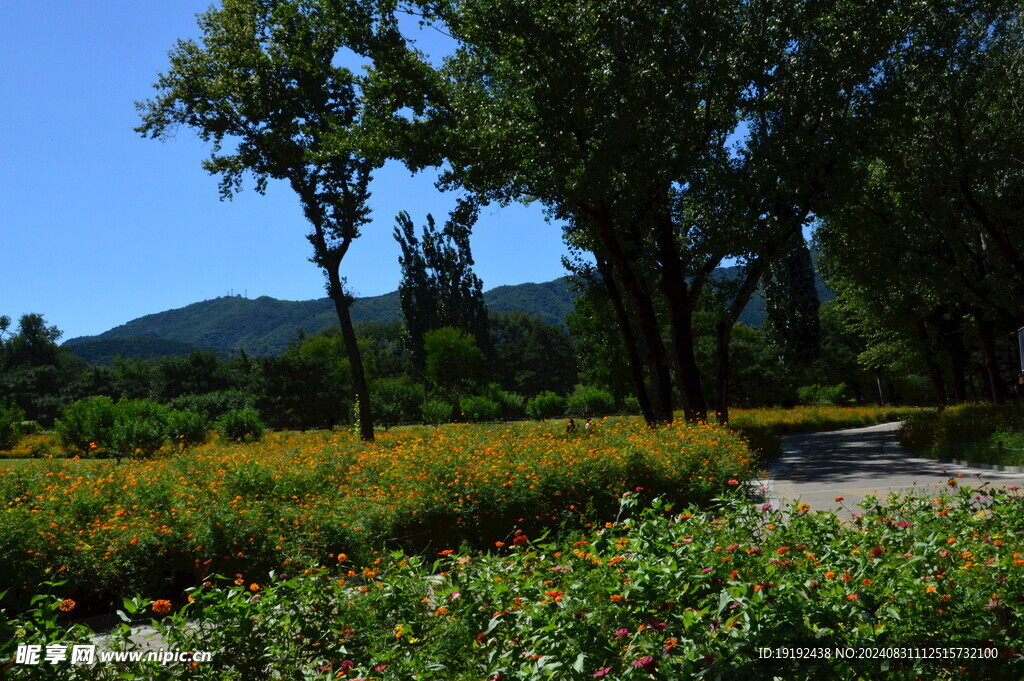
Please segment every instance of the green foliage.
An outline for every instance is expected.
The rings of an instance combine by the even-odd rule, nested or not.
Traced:
[[[372,405],[375,423],[387,428],[403,423],[409,423],[417,420],[418,411],[423,401],[423,387],[407,376],[379,378],[370,383]]]
[[[228,411],[249,408],[253,408],[255,404],[255,397],[237,388],[230,389],[199,394],[183,395],[170,401],[169,405],[172,409],[196,413],[201,415],[208,421],[214,421]]]
[[[605,416],[615,412],[615,400],[611,393],[598,387],[579,385],[567,399],[565,410],[567,415],[579,417]]]
[[[426,375],[427,352],[425,346],[427,332],[443,328],[457,328],[471,335],[480,349],[489,347],[487,311],[483,301],[482,282],[472,271],[473,261],[469,238],[480,208],[472,201],[459,201],[443,228],[438,230],[430,214],[421,236],[417,238],[413,221],[405,211],[398,215],[394,235],[402,250],[399,260],[403,276],[398,289],[413,367],[418,375]]]
[[[321,343],[313,336],[309,341],[304,341],[299,347],[278,357],[259,358],[255,372],[253,390],[256,396],[255,407],[270,427],[294,429],[327,428],[346,420],[353,403],[352,382],[347,362],[343,363],[335,352],[341,343]],[[303,351],[307,342],[314,343],[314,350]]]
[[[104,451],[112,445],[112,433],[116,419],[115,403],[107,396],[94,396],[69,404],[61,410],[60,416],[55,423],[55,430],[65,447],[83,456],[92,454],[96,450]]]
[[[640,413],[640,406],[639,401],[634,395],[627,395],[623,400],[623,408],[626,414],[635,415]]]
[[[171,443],[184,449],[187,447],[201,444],[207,441],[209,436],[210,423],[203,414],[191,411],[169,410],[167,414],[167,432]]]
[[[22,436],[27,433],[23,430],[22,423],[25,417],[25,413],[12,398],[0,399],[0,451],[10,450],[18,443]]]
[[[501,405],[494,401],[486,397],[478,396],[464,397],[460,399],[460,407],[463,417],[472,422],[493,421],[498,420],[501,414]]]
[[[0,397],[14,397],[29,419],[47,425],[51,424],[62,406],[67,402],[68,393],[73,390],[85,369],[85,363],[57,344],[62,334],[57,327],[47,324],[42,314],[29,313],[22,316],[13,335],[5,337],[10,327],[10,319],[0,330]]]
[[[485,396],[497,404],[499,409],[499,417],[504,420],[508,420],[518,418],[525,414],[525,408],[526,400],[524,396],[518,393],[501,389],[497,384],[491,384],[485,392]]]
[[[234,442],[248,442],[259,441],[263,436],[265,427],[258,412],[253,409],[241,409],[227,412],[216,421],[216,430],[225,438]]]
[[[425,424],[437,426],[443,423],[447,423],[451,419],[453,410],[452,406],[446,402],[438,400],[430,400],[422,405],[421,410],[422,417]]]
[[[937,458],[964,458],[974,442],[987,439],[1002,431],[1024,432],[1024,406],[1017,404],[996,405],[981,403],[968,403],[947,408],[938,413],[924,413],[913,416],[904,423],[898,434],[901,445],[909,451]]]
[[[1024,675],[1013,605],[1024,599],[1024,565],[1014,559],[1024,549],[1018,532],[1024,507],[1015,491],[954,489],[948,494],[864,499],[853,519],[796,505],[780,510],[762,510],[736,494],[727,494],[716,508],[682,507],[626,491],[617,515],[599,529],[540,536],[521,530],[510,533],[507,547],[477,551],[463,547],[435,560],[399,552],[380,554],[354,587],[345,571],[358,569],[347,555],[339,566],[271,575],[268,580],[215,578],[191,590],[176,611],[151,623],[156,608],[149,597],[124,598],[124,620],[152,626],[172,649],[223,651],[223,660],[190,668],[188,679],[268,678],[266,656],[275,659],[273,673],[291,678],[318,678],[324,675],[397,680],[482,679],[517,681],[657,678],[689,680],[708,678],[815,680],[1018,679]],[[81,624],[69,628],[58,619],[65,584],[49,584],[27,612],[0,619],[0,654],[11,656],[15,643],[45,645],[51,640],[88,642],[91,632]],[[131,663],[131,674],[169,681],[181,670],[147,661]],[[905,653],[937,644],[970,651],[971,658],[931,658]],[[113,679],[119,668],[88,668],[98,681]],[[112,634],[118,645],[127,645],[133,630],[125,625]],[[984,498],[986,513],[979,517],[973,495]],[[863,656],[856,649],[904,651]],[[767,672],[761,650],[776,652]],[[340,641],[335,650],[321,650],[325,640]],[[819,651],[816,657],[794,654],[797,649]],[[1003,578],[995,590],[992,577],[996,569]]]
[[[475,338],[462,330],[447,327],[426,332],[424,336],[424,344],[426,355],[426,377],[436,388],[446,395],[454,395],[468,390],[484,378],[487,368],[485,355],[477,346]]]
[[[561,394],[569,392],[577,382],[577,365],[573,343],[565,327],[548,324],[542,318],[519,312],[490,314],[492,358],[491,365],[492,380],[496,381],[505,389],[531,396],[547,390]]]
[[[109,433],[109,441],[105,444],[117,459],[136,456],[149,457],[162,447],[168,438],[168,411],[166,407],[151,400],[129,400],[123,399],[114,404],[114,421]]]
[[[807,365],[820,356],[819,296],[816,287],[815,274],[808,246],[799,232],[795,232],[784,255],[769,266],[769,272],[763,282],[766,306],[765,334],[772,344],[779,348],[786,361],[794,365]]]
[[[847,391],[847,387],[845,383],[840,383],[832,386],[816,385],[804,386],[798,389],[798,395],[801,404],[813,406],[819,406],[838,405],[844,402]]]
[[[564,398],[550,391],[545,391],[529,400],[526,405],[526,413],[531,419],[538,420],[542,420],[559,417],[565,414],[566,402]]]

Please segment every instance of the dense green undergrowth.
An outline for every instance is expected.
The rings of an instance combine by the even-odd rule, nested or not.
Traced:
[[[938,412],[916,414],[907,421],[897,434],[904,449],[917,455],[940,460],[960,459],[977,463],[1018,466],[1024,465],[1024,406],[1017,404],[994,405],[985,403],[953,406]]]
[[[760,507],[735,494],[715,510],[642,502],[635,493],[623,498],[620,518],[581,534],[551,539],[517,533],[487,551],[445,550],[430,559],[391,552],[358,569],[344,555],[307,571],[272,574],[265,582],[243,574],[214,577],[174,604],[140,597],[126,601],[125,619],[136,622],[153,618],[167,645],[176,649],[214,651],[211,663],[11,667],[12,678],[111,679],[127,670],[134,679],[317,679],[505,681],[612,679],[1009,679],[1024,676],[1020,645],[1024,615],[1024,502],[1016,490],[968,490],[951,480],[948,495],[934,498],[894,497],[884,504],[868,497],[850,523],[799,505],[784,513]],[[10,656],[13,644],[85,641],[91,632],[61,619],[62,587],[55,584],[32,612],[0,622],[0,657]],[[838,658],[850,645],[881,649],[964,644],[994,651],[997,659]],[[796,660],[763,659],[759,650],[811,645],[830,654]],[[130,631],[124,626],[114,637],[124,640]]]

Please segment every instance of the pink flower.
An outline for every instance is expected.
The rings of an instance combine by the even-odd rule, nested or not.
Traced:
[[[629,635],[629,629],[627,628],[621,628],[615,631],[616,637],[623,638]]]
[[[633,666],[637,667],[641,667],[648,672],[652,672],[656,670],[658,663],[652,656],[645,656],[633,662]]]
[[[600,669],[591,676],[596,677],[604,677],[608,675],[611,671],[612,667],[608,666]]]
[[[728,484],[734,486],[739,485],[739,481],[734,479],[729,479],[728,482]]]

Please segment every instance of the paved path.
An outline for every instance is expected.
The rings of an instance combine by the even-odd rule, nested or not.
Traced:
[[[1024,485],[1024,473],[1012,473],[906,456],[896,441],[895,433],[900,423],[888,423],[869,427],[838,431],[785,436],[782,441],[783,455],[767,469],[768,478],[761,482],[767,489],[769,500],[775,505],[801,500],[808,503],[813,510],[838,510],[842,505],[834,500],[838,496],[844,496],[843,507],[859,511],[855,504],[868,495],[874,495],[884,502],[890,492],[913,488],[923,494],[937,494],[939,489],[947,489],[946,484],[950,477],[962,474],[961,484],[976,487],[986,483],[995,486]]]

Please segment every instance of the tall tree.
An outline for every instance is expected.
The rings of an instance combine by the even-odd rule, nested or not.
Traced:
[[[196,129],[202,140],[213,143],[213,151],[203,167],[221,177],[221,197],[228,198],[241,188],[244,175],[254,176],[257,191],[262,192],[270,179],[285,180],[297,194],[311,231],[307,237],[313,248],[311,260],[323,271],[342,331],[358,401],[362,439],[373,440],[373,426],[369,394],[349,310],[353,300],[339,271],[343,259],[369,218],[368,200],[371,171],[381,162],[366,150],[360,134],[368,105],[364,96],[374,74],[359,76],[335,62],[343,49],[387,61],[384,55],[401,52],[403,43],[393,24],[383,20],[375,24],[371,2],[359,0],[320,3],[301,0],[224,0],[222,8],[211,9],[199,17],[202,40],[179,41],[170,54],[170,69],[156,81],[157,98],[137,104],[143,120],[137,131],[147,137],[166,139],[181,125]]]
[[[398,291],[414,367],[422,381],[425,366],[424,336],[427,332],[447,327],[459,329],[474,336],[478,348],[487,353],[490,343],[487,311],[483,301],[482,282],[473,271],[473,261],[469,238],[478,214],[478,206],[470,201],[460,201],[442,228],[438,229],[432,215],[427,215],[427,223],[420,236],[416,236],[414,223],[407,212],[398,214],[394,235],[401,248],[400,262],[402,275]]]
[[[768,337],[781,352],[782,357],[791,365],[806,366],[819,357],[821,337],[819,323],[819,301],[814,270],[809,249],[801,234],[795,232],[790,239],[789,248],[785,254],[770,265],[767,276],[763,280],[766,308],[765,330]]]

